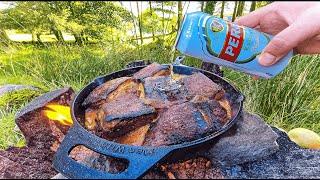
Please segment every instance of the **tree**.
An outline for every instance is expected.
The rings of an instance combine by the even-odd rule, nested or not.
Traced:
[[[236,17],[241,16],[242,16],[244,8],[245,2],[246,1],[239,1],[238,3],[237,14],[236,12]]]
[[[138,36],[136,31],[137,31],[136,23],[135,20],[132,9],[132,5],[130,1],[130,7],[132,19],[134,29],[134,33],[137,41],[138,43]]]
[[[154,12],[153,14],[153,10],[151,1],[149,1],[150,17],[151,16],[152,18],[154,13],[155,14]],[[154,27],[153,25],[151,28],[152,29],[152,33],[153,41],[155,40],[155,36]],[[144,15],[144,17],[145,17],[145,16]]]
[[[142,31],[141,20],[139,8],[138,3],[138,1],[136,1],[138,16],[138,24],[140,36],[141,46],[143,43],[143,38]]]
[[[9,45],[11,41],[7,34],[5,30],[1,28],[0,31],[0,44],[2,44],[8,46]]]
[[[65,2],[57,1],[50,1],[48,2],[47,3],[49,9],[50,7],[50,12],[51,13],[47,14],[48,20],[49,21],[51,25],[50,29],[51,31],[55,36],[59,43],[64,43],[64,39],[62,34],[63,33],[61,32],[66,30],[67,17],[69,16],[69,12],[66,8],[66,4]]]
[[[220,18],[223,18],[224,11],[225,1],[222,1],[221,9],[220,14]]]
[[[204,12],[204,1],[201,1],[201,11]]]
[[[103,37],[105,33],[111,33],[107,31],[109,27],[120,29],[124,29],[123,27],[132,19],[131,14],[124,8],[118,5],[113,2],[97,1],[67,1],[67,9],[70,13],[67,19],[66,29],[72,32],[75,37],[77,43],[81,45],[87,42],[89,37],[97,40]]]
[[[250,11],[251,12],[255,10],[256,6],[256,1],[252,1],[250,8],[249,12]]]
[[[11,41],[9,37],[4,28],[6,22],[5,21],[6,18],[3,16],[5,16],[0,10],[0,25],[1,23],[0,32],[0,44],[7,46],[9,45]]]
[[[176,13],[173,8],[177,6],[177,2],[175,1],[155,1],[154,4],[155,4],[155,8],[153,8],[155,12],[161,14],[162,17],[160,21],[162,25],[162,28],[157,31],[162,33],[162,35],[165,35],[166,33],[170,33],[169,28],[167,27],[172,27],[173,23],[175,28],[177,23]],[[163,37],[165,36],[160,36]]]
[[[215,9],[215,4],[216,6],[217,1],[206,1],[206,5],[204,9],[204,13],[205,12],[212,15]]]
[[[49,10],[45,4],[45,2],[21,2],[21,1],[16,3],[16,5],[12,8],[4,10],[3,13],[4,17],[2,27],[8,29],[16,29],[25,32],[31,32],[32,34],[32,41],[35,42],[41,42],[40,36],[41,34],[49,29],[50,25],[48,21],[47,16],[44,15],[47,14]],[[28,11],[25,10],[28,9]]]
[[[165,22],[164,18],[165,20],[164,16],[165,12],[164,11],[164,3],[162,0],[161,4],[162,18],[162,34],[165,34],[164,30],[165,31],[164,25],[164,20]]]
[[[260,8],[269,4],[270,0],[269,2],[267,1],[256,1],[256,9],[259,8]]]
[[[237,11],[238,3],[238,1],[235,1],[235,4],[232,17],[232,22],[235,20]]]
[[[180,29],[180,26],[182,18],[182,2],[180,1],[178,1],[178,23],[177,21],[178,25],[178,29]]]

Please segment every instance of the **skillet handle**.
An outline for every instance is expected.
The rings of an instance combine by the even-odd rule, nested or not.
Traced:
[[[91,179],[95,178],[104,179],[135,179],[141,177],[145,173],[154,165],[162,159],[167,155],[174,149],[169,147],[160,147],[154,148],[150,147],[134,146],[125,145],[108,141],[97,137],[75,124],[68,132],[55,155],[53,163],[53,167],[63,175],[69,178],[74,178],[78,179],[87,178]],[[78,145],[83,145],[92,150],[98,153],[103,154],[107,156],[125,159],[129,162],[127,169],[122,172],[114,174],[92,168],[91,168],[76,161],[69,157],[69,154],[73,148]],[[96,139],[93,141],[91,140]]]

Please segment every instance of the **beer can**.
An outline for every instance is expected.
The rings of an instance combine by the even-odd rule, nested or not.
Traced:
[[[247,27],[241,26],[214,16],[201,12],[193,12],[185,15],[180,29],[177,36],[175,47],[179,52],[185,55],[197,58],[203,61],[208,62],[227,67],[253,75],[256,75],[265,78],[270,78],[275,76],[285,69],[293,55],[293,51],[292,50],[274,65],[266,67],[259,64],[258,57],[273,37],[274,36]]]

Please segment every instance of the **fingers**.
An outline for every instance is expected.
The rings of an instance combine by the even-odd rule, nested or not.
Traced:
[[[258,25],[259,25],[260,21],[263,17],[264,16],[272,11],[273,9],[272,10],[273,5],[271,4],[270,4],[250,13],[235,20],[235,23],[239,25],[250,27],[252,28]]]
[[[315,36],[317,37],[314,37],[309,40],[309,39],[298,45],[299,46],[295,49],[296,51],[296,53],[301,54],[319,54],[320,50],[320,36]]]
[[[304,41],[313,37],[319,32],[319,27],[320,26],[316,25],[320,23],[313,20],[310,20],[310,17],[306,16],[305,16],[295,22],[275,36],[269,43],[265,48],[263,52],[260,56],[259,59],[259,63],[264,66],[269,66],[274,64],[292,49],[296,47],[301,43]]]

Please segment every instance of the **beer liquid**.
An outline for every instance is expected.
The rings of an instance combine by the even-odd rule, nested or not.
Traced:
[[[182,23],[181,28],[178,34],[175,46],[178,51],[183,54],[200,59],[204,61],[227,67],[253,75],[255,75],[266,78],[271,78],[278,74],[288,65],[289,61],[293,55],[293,51],[292,50],[284,57],[275,64],[271,66],[267,67],[260,65],[258,61],[258,57],[267,44],[269,43],[273,36],[247,27],[240,26],[235,24],[202,12],[195,12],[186,14]]]

